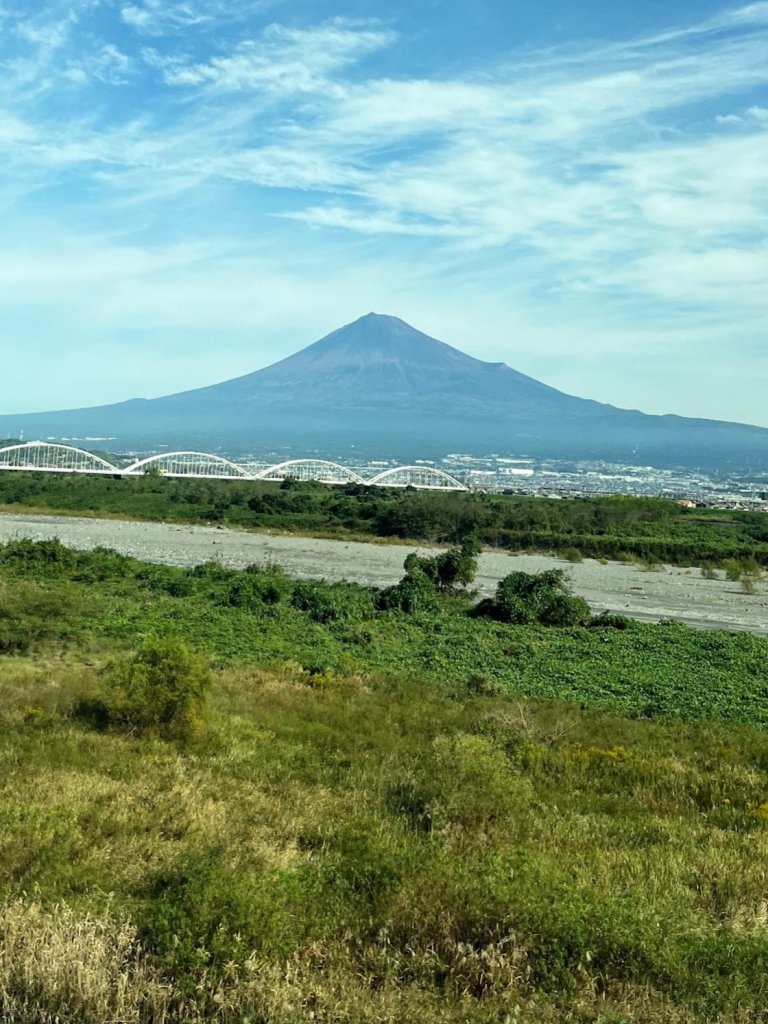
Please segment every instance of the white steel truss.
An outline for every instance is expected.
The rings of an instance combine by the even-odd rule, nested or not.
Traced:
[[[164,476],[173,477],[180,477],[228,479],[253,479],[252,475],[242,467],[227,459],[217,455],[193,451],[179,451],[156,454],[131,464],[122,471],[124,475],[140,475],[155,471]]]
[[[434,467],[418,465],[395,467],[387,470],[367,481],[368,485],[405,488],[410,487],[421,489],[461,491],[465,491],[469,489],[458,480],[442,470]]]
[[[456,478],[436,467],[421,465],[392,467],[367,480],[354,470],[334,462],[311,458],[290,460],[256,471],[250,470],[219,455],[193,451],[181,451],[157,454],[136,461],[127,466],[119,467],[91,452],[65,444],[39,441],[16,444],[0,449],[0,471],[6,470],[114,475],[126,477],[140,476],[155,471],[164,476],[180,478],[280,481],[291,478],[301,481],[315,481],[328,484],[345,484],[352,483],[369,486],[459,491],[468,491],[467,487]]]
[[[71,446],[62,444],[37,441],[9,446],[0,450],[0,469],[47,472],[103,474],[120,474],[120,470],[109,462],[90,452]]]
[[[337,463],[316,459],[298,459],[284,462],[263,470],[256,475],[256,479],[279,481],[289,478],[305,481],[315,481],[330,484],[339,484],[352,483],[365,484],[364,479],[354,471]]]

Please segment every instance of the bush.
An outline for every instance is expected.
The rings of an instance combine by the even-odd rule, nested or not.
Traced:
[[[438,603],[436,587],[432,580],[418,568],[412,568],[399,583],[381,591],[378,598],[377,605],[381,610],[391,611],[396,610],[411,614],[435,609]]]
[[[496,597],[482,601],[475,607],[474,614],[495,618],[499,622],[523,626],[538,623],[544,626],[585,626],[590,620],[591,614],[589,606],[584,598],[571,596],[562,569],[550,569],[544,573],[512,572],[500,582],[496,589]]]
[[[36,541],[25,538],[10,541],[1,549],[0,560],[13,571],[14,567],[37,570],[47,575],[62,569],[71,569],[77,561],[77,555],[55,538],[46,540]]]
[[[323,624],[334,622],[349,622],[369,616],[373,610],[372,593],[365,588],[346,583],[331,585],[324,582],[309,580],[302,580],[293,584],[291,605],[299,611],[306,612],[313,621]]]
[[[550,570],[539,574],[530,574],[523,572],[513,572],[498,583],[495,598],[482,601],[475,608],[475,615],[491,617],[499,621],[520,625],[538,623],[544,625],[566,627],[586,624],[592,616],[586,600],[571,595],[562,570]]]
[[[742,576],[740,584],[741,592],[747,595],[755,595],[757,592],[756,577],[750,574],[746,574]]]
[[[183,641],[174,637],[146,641],[131,660],[113,663],[106,668],[104,702],[107,721],[140,733],[153,732],[171,738],[185,738],[198,728],[205,699],[211,683],[210,672],[204,660],[189,651]]]
[[[740,582],[743,574],[743,568],[741,562],[736,559],[725,559],[722,564],[723,568],[725,571],[727,580],[733,582]]]
[[[74,588],[66,585],[48,586],[36,581],[19,581],[10,586],[0,579],[0,654],[25,654],[33,643],[54,637],[63,638],[68,635],[71,619],[80,609],[80,596]]]
[[[504,692],[504,685],[498,680],[493,678],[486,673],[478,672],[474,672],[466,679],[466,687],[471,695],[481,697],[492,697],[500,695]]]
[[[656,554],[649,554],[641,555],[637,560],[638,563],[643,570],[649,572],[656,572],[660,571],[665,567],[663,562]]]
[[[229,581],[233,577],[234,572],[218,562],[213,561],[209,561],[197,565],[187,571],[191,578],[217,583]]]
[[[627,630],[635,627],[638,623],[631,618],[623,615],[605,611],[591,618],[587,625],[591,629],[606,629]]]
[[[436,609],[438,602],[438,593],[449,594],[474,581],[477,568],[478,543],[471,537],[463,541],[460,547],[450,549],[435,556],[421,556],[413,552],[406,557],[404,564],[406,574],[399,583],[381,591],[377,600],[377,607],[382,610],[399,610],[408,614]]]
[[[578,548],[570,547],[565,549],[560,553],[563,559],[575,564],[583,562],[583,556],[581,551]]]
[[[20,655],[27,653],[34,638],[34,634],[30,624],[0,617],[0,654]]]
[[[280,567],[272,566],[263,569],[257,566],[250,566],[230,585],[226,598],[226,603],[231,606],[253,611],[265,605],[276,605],[291,592],[291,581]]]

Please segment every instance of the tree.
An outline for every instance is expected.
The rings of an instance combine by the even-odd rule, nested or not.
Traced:
[[[473,582],[477,571],[477,557],[480,547],[475,538],[471,537],[464,540],[460,547],[451,548],[435,556],[422,556],[412,553],[405,558],[404,567],[407,573],[419,571],[429,578],[437,589],[442,592],[450,592],[461,586],[466,586]]]

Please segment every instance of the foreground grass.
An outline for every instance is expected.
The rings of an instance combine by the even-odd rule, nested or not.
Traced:
[[[758,1024],[768,1004],[768,667],[768,641],[747,635],[703,634],[677,626],[575,629],[512,626],[470,616],[466,599],[453,595],[418,615],[376,611],[373,592],[348,585],[294,584],[273,566],[242,574],[211,565],[189,570],[147,565],[106,552],[74,553],[53,542],[0,548],[0,1020],[5,1024],[200,1022],[250,1024],[442,1022],[446,1024],[703,1022]],[[94,714],[110,662],[125,663],[143,637],[175,637],[211,657],[215,670],[208,708],[191,733],[172,742],[130,726],[108,727]]]
[[[93,729],[73,715],[74,702],[98,688],[98,665],[53,650],[42,656],[3,661],[0,709],[0,1019],[11,1021],[448,1021],[758,1021],[768,1000],[768,911],[766,907],[768,736],[749,728],[640,722],[517,697],[481,697],[370,677],[314,679],[295,667],[269,671],[235,668],[218,672],[206,729],[184,745]]]

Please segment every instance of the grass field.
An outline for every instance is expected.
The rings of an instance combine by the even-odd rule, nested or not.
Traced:
[[[0,889],[0,1020],[12,1022],[304,1022],[649,1022],[758,1024],[768,1003],[768,763],[766,642],[754,637],[696,633],[680,627],[574,628],[511,625],[468,616],[466,599],[450,595],[420,615],[376,611],[371,591],[319,585],[295,605],[295,585],[270,566],[248,575],[214,567],[184,571],[23,542],[0,550]],[[212,663],[209,697],[177,737],[125,720],[100,719],[91,712],[143,646],[177,636]]]

